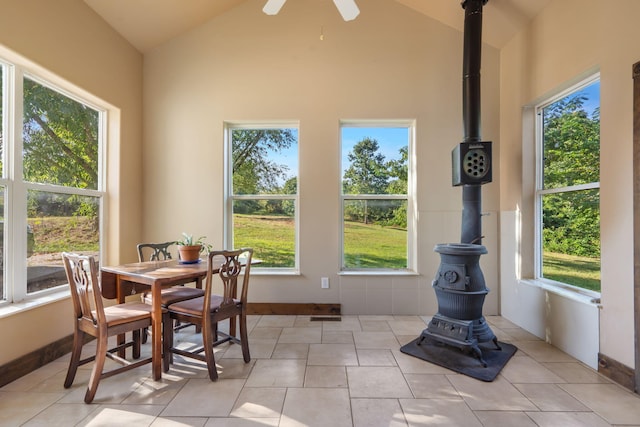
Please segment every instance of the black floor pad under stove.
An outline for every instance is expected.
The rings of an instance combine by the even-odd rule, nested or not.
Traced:
[[[410,355],[482,381],[490,382],[494,380],[516,351],[517,347],[507,343],[499,342],[501,350],[496,349],[492,342],[479,344],[483,358],[487,364],[485,368],[478,358],[471,353],[467,353],[455,347],[439,343],[429,339],[425,339],[418,345],[422,337],[419,337],[409,343],[401,347],[400,351]]]

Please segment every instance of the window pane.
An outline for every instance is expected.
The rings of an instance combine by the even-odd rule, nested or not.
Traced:
[[[343,174],[342,178],[343,186],[343,194],[407,194],[407,174],[409,129],[405,127],[399,128],[377,127],[366,128],[356,127],[342,127],[342,148],[343,152],[342,165]]]
[[[344,240],[344,268],[369,268],[404,269],[408,268],[406,218],[407,204],[405,200],[370,200],[345,200],[343,208],[344,216],[344,228],[343,232]]]
[[[0,301],[5,300],[6,298],[6,294],[4,288],[4,268],[6,259],[5,258],[4,242],[5,226],[5,217],[4,213],[5,201],[4,195],[5,195],[5,186],[0,186],[0,248]]]
[[[233,181],[232,190],[235,195],[258,194],[295,194],[298,170],[298,130],[294,128],[273,128],[271,129],[235,129],[231,130],[232,146],[232,159]]]
[[[28,195],[28,208],[27,253],[28,277],[27,292],[30,293],[57,286],[67,284],[61,257],[63,251],[73,252],[97,256],[99,252],[99,198],[29,190]]]
[[[254,248],[254,256],[262,261],[259,267],[295,268],[295,202],[291,200],[257,200],[234,200],[233,205],[233,240],[235,248],[248,247]]]
[[[542,195],[543,221],[542,239],[543,257],[542,277],[600,292],[600,234],[599,189],[592,189]]]
[[[3,113],[4,109],[4,70],[4,66],[0,63],[0,177],[4,177],[3,176],[4,167],[3,169],[4,161],[5,143],[4,132],[4,117]]]
[[[24,123],[23,127],[24,175],[25,181],[60,185],[86,189],[98,189],[98,149],[99,113],[93,109],[29,79],[24,79]]]
[[[543,120],[543,157],[544,161],[543,180],[543,189],[564,187],[588,183],[599,182],[600,113],[599,82],[596,82],[553,103],[542,110]]]

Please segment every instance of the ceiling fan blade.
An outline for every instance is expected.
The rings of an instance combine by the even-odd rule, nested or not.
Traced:
[[[278,14],[278,13],[286,1],[287,0],[268,0],[263,9],[263,12],[268,15],[274,15]]]
[[[354,0],[332,0],[337,8],[345,21],[349,21],[354,19],[358,16],[360,12],[358,7]]]

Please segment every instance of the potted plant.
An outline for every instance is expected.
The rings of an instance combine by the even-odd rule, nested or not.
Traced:
[[[210,244],[205,243],[206,236],[202,236],[196,239],[193,238],[193,235],[182,232],[183,238],[177,241],[176,242],[178,249],[180,261],[184,263],[195,263],[199,261],[200,253],[211,251],[212,247]]]

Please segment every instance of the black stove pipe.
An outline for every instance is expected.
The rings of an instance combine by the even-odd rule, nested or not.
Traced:
[[[463,110],[464,142],[481,142],[480,132],[481,128],[481,91],[480,78],[482,35],[482,9],[488,0],[462,0],[462,6],[465,10],[464,34],[463,69]],[[481,184],[464,184],[463,189],[463,201],[462,222],[461,243],[482,244],[481,210]]]

